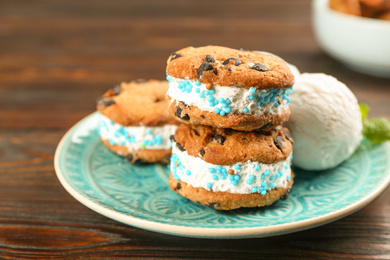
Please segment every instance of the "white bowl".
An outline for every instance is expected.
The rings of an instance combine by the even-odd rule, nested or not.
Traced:
[[[313,0],[313,17],[314,29],[317,40],[321,47],[331,56],[345,64],[349,67],[360,72],[377,76],[390,78],[390,21],[360,17],[346,14],[330,9],[328,0]]]

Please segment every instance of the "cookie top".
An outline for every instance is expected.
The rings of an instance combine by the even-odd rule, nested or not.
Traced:
[[[202,83],[209,83],[213,85],[228,86],[235,86],[245,88],[249,88],[253,87],[261,89],[284,88],[291,87],[294,83],[294,77],[288,66],[281,60],[273,56],[262,53],[238,50],[225,47],[215,46],[206,46],[197,48],[191,47],[185,48],[171,54],[167,62],[166,73],[170,76],[186,79],[197,80]]]
[[[192,125],[181,124],[176,131],[173,138],[178,148],[182,151],[186,150],[188,154],[195,157],[199,157],[203,160],[209,163],[223,165],[227,165],[234,164],[239,162],[254,161],[267,164],[278,162],[282,160],[286,160],[291,153],[293,141],[287,128],[280,126],[264,131],[243,132],[230,129],[215,128],[207,126],[197,125]]]
[[[178,123],[168,112],[167,110],[169,102],[166,98],[166,92],[168,89],[168,81],[148,80],[138,80],[127,83],[122,83],[109,90],[101,97],[97,101],[97,110],[102,114],[115,122],[125,126],[159,126],[167,124],[177,125]]]

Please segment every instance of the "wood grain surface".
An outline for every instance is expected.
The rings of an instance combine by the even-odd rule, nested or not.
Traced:
[[[67,0],[8,1],[0,0],[0,259],[84,259],[124,257],[147,258],[267,259],[390,259],[390,192],[389,188],[368,206],[349,216],[324,226],[292,234],[264,239],[226,240],[194,239],[164,235],[146,231],[122,224],[91,211],[71,197],[60,184],[54,172],[53,157],[56,146],[66,130],[82,118],[94,111],[96,97],[119,82],[140,78],[164,79],[166,60],[170,53],[187,45],[200,46],[210,44],[273,52],[299,67],[302,72],[322,72],[333,75],[347,84],[361,101],[369,104],[372,109],[371,116],[382,116],[390,118],[390,81],[363,75],[352,71],[328,56],[317,45],[311,27],[310,4],[309,0],[191,1],[187,0],[151,1],[87,1]]]

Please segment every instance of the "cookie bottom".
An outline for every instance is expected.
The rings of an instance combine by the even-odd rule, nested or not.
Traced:
[[[218,210],[231,210],[243,207],[260,207],[269,205],[280,199],[287,199],[288,196],[293,184],[294,173],[291,170],[291,179],[285,188],[280,188],[269,190],[265,196],[259,193],[245,194],[237,194],[226,192],[215,192],[209,191],[203,188],[196,188],[180,180],[176,180],[171,173],[169,180],[169,185],[171,189],[180,195],[196,203]]]
[[[184,102],[172,100],[174,101],[170,103],[168,110],[171,115],[179,121],[186,124],[199,125],[207,125],[222,128],[229,128],[242,131],[252,131],[258,129],[268,129],[281,124],[289,120],[290,115],[290,109],[288,108],[279,114],[265,114],[260,116],[256,116],[248,114],[227,114],[222,116],[213,112],[204,111],[195,106],[187,106]]]
[[[146,163],[159,163],[168,164],[170,160],[171,154],[171,149],[159,149],[155,150],[153,149],[149,149],[135,150],[129,151],[126,147],[118,145],[111,145],[108,140],[101,139],[102,143],[113,152],[119,155],[124,157],[131,163],[143,162]]]

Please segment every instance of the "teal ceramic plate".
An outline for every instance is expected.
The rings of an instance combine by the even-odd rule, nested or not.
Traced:
[[[99,114],[94,113],[79,122],[65,135],[58,146],[55,157],[55,168],[59,179],[67,191],[79,201],[96,212],[123,223],[144,229],[174,235],[205,238],[229,238],[262,237],[284,234],[319,226],[338,219],[352,213],[368,204],[386,188],[390,181],[390,145],[386,143],[379,145],[363,143],[351,158],[335,169],[315,173],[294,169],[296,176],[293,188],[288,201],[278,201],[272,205],[264,208],[242,209],[231,211],[218,211],[193,203],[170,190],[167,183],[169,172],[166,166],[156,165],[129,165],[125,160],[106,149],[100,142],[96,129]]]

